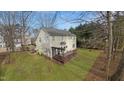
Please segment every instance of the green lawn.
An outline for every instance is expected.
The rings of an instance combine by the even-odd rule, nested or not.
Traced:
[[[84,80],[86,76],[93,64],[96,58],[100,53],[100,51],[94,50],[90,51],[87,49],[78,49],[77,51],[77,55],[69,62],[63,65],[57,64],[47,59],[42,56],[37,55],[33,55],[27,52],[17,53],[13,53],[11,54],[11,58],[13,61],[13,63],[9,64],[3,64],[2,67],[1,71],[2,73],[2,78],[5,80]]]

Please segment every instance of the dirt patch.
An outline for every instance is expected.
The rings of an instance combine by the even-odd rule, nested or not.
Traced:
[[[7,52],[6,48],[0,48],[0,53]]]
[[[104,52],[101,52],[100,56],[97,58],[94,64],[90,70],[90,71],[86,77],[85,81],[86,80],[95,81],[93,80],[98,81],[106,80],[106,67],[107,63],[106,56]]]
[[[0,54],[0,64],[2,64],[9,63],[8,59],[9,57],[9,53],[7,52],[3,52],[1,53]]]
[[[105,53],[103,52],[101,52],[100,56],[97,58],[89,73],[87,75],[85,80],[94,81],[105,81],[107,77],[107,73],[106,69],[107,65],[107,58]],[[115,57],[112,61],[110,65],[110,70],[109,74],[110,80],[112,80],[111,77],[113,77],[113,75],[118,69],[120,62],[119,62],[121,55],[118,55],[122,53],[120,53],[116,56]],[[124,75],[122,76],[123,78],[124,76]],[[115,76],[114,77],[115,79]]]

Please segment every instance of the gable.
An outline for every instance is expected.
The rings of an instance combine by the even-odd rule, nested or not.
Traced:
[[[49,36],[49,34],[48,34],[42,30],[41,30],[38,35],[35,42],[37,42],[39,39],[44,40],[46,36]]]

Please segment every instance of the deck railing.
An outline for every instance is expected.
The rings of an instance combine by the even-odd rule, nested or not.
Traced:
[[[56,55],[52,58],[59,62],[64,63],[68,62],[76,53],[76,50],[72,51],[70,51],[66,53],[63,55]]]

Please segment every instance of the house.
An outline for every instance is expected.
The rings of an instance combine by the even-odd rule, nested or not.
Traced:
[[[0,48],[5,48],[5,44],[4,39],[0,34]]]
[[[35,40],[36,42],[36,38],[34,37],[33,37],[31,39],[31,45],[34,45],[35,47],[36,43]]]
[[[18,36],[15,37],[14,41],[15,49],[16,51],[20,51],[21,45],[21,44],[25,45],[30,45],[31,43],[31,37],[29,35],[25,35],[25,41],[23,43],[22,41],[20,37]],[[1,34],[0,37],[0,52],[6,52],[7,48],[6,50],[5,40],[4,42],[4,38]],[[22,43],[21,43],[21,42],[22,42]]]
[[[25,45],[31,45],[31,39],[30,35],[25,35],[23,41],[22,39],[22,44]]]
[[[15,46],[16,48],[20,48],[21,46],[21,40],[22,39],[18,38],[14,40]]]
[[[62,57],[66,57],[74,53],[73,52],[75,49],[76,51],[76,36],[70,32],[69,31],[61,30],[53,28],[43,28],[39,33],[36,39],[36,51],[40,54],[42,54],[52,59],[53,58],[59,57],[60,59],[60,56],[62,60]]]
[[[6,52],[5,41],[4,43],[4,39],[0,34],[0,52]]]
[[[15,45],[16,48],[20,48],[22,44],[23,45],[25,46],[26,45],[30,45],[31,43],[31,37],[29,35],[25,35],[24,39],[20,40],[22,39],[20,37],[16,37],[15,41],[14,39]]]
[[[25,38],[25,44],[27,45],[31,45],[32,44],[31,41],[31,36],[30,35],[26,35]]]

